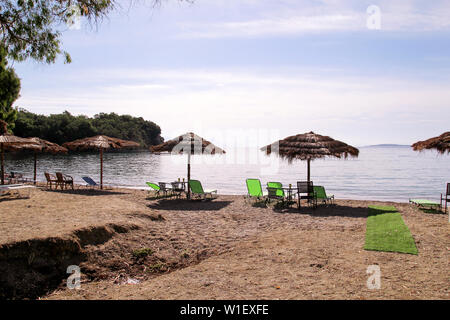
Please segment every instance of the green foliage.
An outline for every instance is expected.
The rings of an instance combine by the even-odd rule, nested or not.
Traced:
[[[13,103],[19,96],[20,91],[21,87],[20,80],[13,69],[7,67],[7,62],[6,57],[7,53],[5,48],[0,44],[0,120],[5,120],[8,124],[8,129],[10,130],[14,128],[14,124],[17,117],[17,110],[12,107]]]
[[[61,35],[61,29],[67,29],[67,24],[78,16],[83,16],[89,21],[95,23],[106,16],[114,7],[115,1],[111,0],[22,0],[15,1],[4,0],[0,0],[0,40],[6,46],[9,57],[17,61],[22,61],[28,58],[49,63],[54,63],[59,54],[64,54],[66,62],[70,62],[70,57],[67,52],[62,52],[60,39]]]
[[[161,143],[160,136],[161,130],[159,126],[152,122],[147,121],[140,117],[138,118],[127,115],[122,115],[101,113],[91,118],[83,115],[75,116],[66,111],[60,114],[53,114],[49,116],[34,114],[23,109],[19,109],[16,125],[14,132],[17,135],[23,137],[39,137],[60,144],[78,139],[99,135],[105,135],[116,138],[135,141],[146,147],[152,145]]]
[[[365,249],[370,250],[406,253],[418,255],[418,250],[407,226],[405,224],[400,214],[395,207],[375,206],[369,206],[369,215],[367,219]]]
[[[118,115],[115,113],[102,113],[95,115],[92,121],[93,126],[102,134],[113,137],[117,137],[122,139],[135,141],[145,145],[152,145],[160,143],[159,136],[161,132],[160,128],[155,123],[145,120],[141,117],[137,118],[129,115]]]
[[[70,63],[71,59],[70,55],[61,49],[61,32],[67,29],[75,19],[79,19],[83,18],[91,25],[96,25],[112,11],[116,7],[124,4],[124,1],[110,0],[0,0],[0,43],[3,43],[7,49],[8,55],[11,59],[18,61],[23,61],[30,58],[40,62],[53,63],[59,55],[63,55],[66,63]],[[148,0],[155,5],[159,4],[162,0]],[[134,3],[134,0],[129,0],[130,5]]]

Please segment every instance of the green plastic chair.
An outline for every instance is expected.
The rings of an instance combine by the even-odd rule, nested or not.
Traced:
[[[314,195],[317,201],[321,201],[325,203],[326,204],[328,203],[333,204],[334,202],[334,195],[330,195],[330,196],[327,195],[324,187],[322,186],[313,186],[314,191]]]
[[[155,191],[155,195],[158,196],[159,196],[159,194],[161,190],[161,188],[156,184],[150,182],[146,182],[147,185]]]
[[[204,190],[200,181],[196,180],[189,180],[189,186],[193,196],[199,198],[207,199],[207,195],[210,195],[211,199],[215,197],[213,195],[214,193],[216,197],[217,195],[217,190]]]
[[[255,198],[258,200],[265,197],[267,195],[262,189],[261,183],[259,179],[246,179],[246,183],[248,191],[248,195],[246,195],[250,198]]]

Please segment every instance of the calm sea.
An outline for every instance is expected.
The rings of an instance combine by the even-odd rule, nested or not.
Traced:
[[[311,163],[311,177],[315,185],[324,185],[328,193],[335,194],[336,198],[357,199],[386,200],[407,202],[409,198],[426,198],[432,200],[439,200],[440,196],[445,190],[446,183],[450,181],[450,155],[438,155],[435,151],[415,152],[409,147],[394,146],[396,147],[361,147],[358,159],[332,159],[316,160]],[[246,194],[245,178],[259,178],[264,186],[267,181],[278,181],[287,186],[301,180],[306,180],[306,162],[300,161],[289,163],[276,157],[268,157],[256,149],[247,148],[228,153],[223,156],[192,156],[192,178],[200,180],[205,189],[216,189],[222,194]],[[104,153],[104,184],[146,189],[145,182],[170,182],[186,176],[187,156],[155,155],[145,152],[131,152],[127,153]],[[81,177],[85,175],[91,176],[94,180],[99,181],[99,153],[84,153],[57,156],[38,155],[38,180],[45,181],[44,171],[52,172],[61,171],[74,177],[75,181],[81,183]],[[21,172],[30,178],[33,174],[33,160],[31,156],[18,156],[6,155],[5,170]]]

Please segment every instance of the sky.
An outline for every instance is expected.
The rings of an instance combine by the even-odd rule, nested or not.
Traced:
[[[406,144],[436,136],[450,129],[450,0],[427,1],[297,0],[196,0],[192,3],[168,0],[155,8],[141,1],[131,7],[129,0],[124,0],[116,11],[95,28],[81,20],[81,28],[63,28],[63,48],[71,54],[73,63],[64,65],[63,57],[51,65],[30,61],[12,64],[22,81],[21,96],[14,105],[39,114],[59,113],[66,110],[75,115],[82,114],[92,116],[101,112],[113,112],[138,116],[156,123],[162,128],[162,137],[169,139],[189,131],[193,131],[216,143],[230,136],[251,139],[252,134],[258,136],[256,144],[264,145],[291,135],[312,131],[358,146],[386,143]]]

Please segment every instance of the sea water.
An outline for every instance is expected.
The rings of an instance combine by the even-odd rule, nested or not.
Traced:
[[[342,159],[328,158],[311,161],[311,179],[315,184],[324,186],[328,194],[334,194],[336,198],[349,199],[385,200],[407,202],[409,198],[422,198],[439,201],[441,193],[445,192],[446,183],[450,182],[450,154],[441,155],[434,151],[414,152],[409,146],[396,146],[384,147],[359,147],[360,153],[357,158]],[[245,148],[228,151],[226,155],[207,156],[191,156],[191,178],[200,180],[205,189],[217,189],[220,194],[243,195],[247,193],[245,178],[260,178],[263,188],[268,181],[282,182],[284,186],[295,186],[297,181],[306,180],[307,165],[305,160],[289,162],[274,156],[268,157],[258,149]],[[134,188],[148,189],[144,182],[170,182],[187,177],[187,155],[152,154],[148,152],[123,152],[121,153],[104,153],[104,184]],[[44,171],[52,173],[59,171],[72,176],[76,183],[83,183],[81,176],[89,176],[98,182],[100,170],[99,152],[62,155],[38,155],[38,181],[45,181]],[[29,178],[33,177],[33,157],[29,155],[9,155],[5,156],[5,172],[13,171],[22,173]]]

